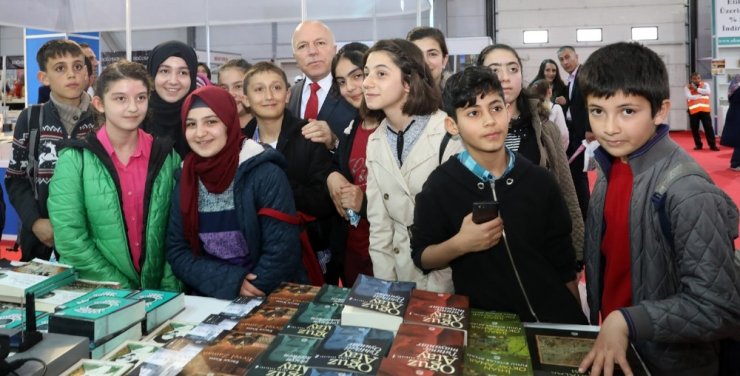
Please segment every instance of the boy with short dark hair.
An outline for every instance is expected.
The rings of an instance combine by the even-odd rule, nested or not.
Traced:
[[[563,197],[553,176],[546,170],[530,162],[506,148],[504,143],[510,118],[501,85],[494,72],[484,67],[470,67],[448,78],[443,97],[445,109],[448,114],[445,125],[448,132],[461,138],[465,150],[448,160],[433,171],[417,196],[411,237],[412,257],[416,266],[426,272],[450,265],[455,293],[470,296],[471,307],[517,313],[525,321],[539,321],[582,324],[586,322],[578,301],[574,270],[575,254],[570,238],[571,222]],[[480,224],[473,223],[471,212],[474,202],[494,201],[498,203],[498,217]]]
[[[82,139],[95,128],[92,112],[89,107],[90,97],[84,92],[88,85],[89,76],[85,64],[83,51],[78,44],[70,40],[53,40],[44,44],[39,50],[36,57],[39,68],[38,78],[41,83],[51,87],[50,101],[38,107],[29,107],[22,111],[15,126],[12,147],[12,155],[6,174],[5,181],[10,201],[16,210],[22,222],[22,227],[19,231],[19,240],[22,250],[22,260],[26,261],[35,258],[49,259],[52,253],[54,241],[52,228],[48,218],[47,203],[49,182],[52,176],[57,159],[57,147],[61,140],[72,138]]]
[[[733,239],[738,236],[738,211],[731,199],[711,182],[685,151],[668,137],[669,126],[664,123],[670,111],[668,74],[660,56],[638,43],[617,43],[599,49],[591,55],[579,74],[579,84],[586,98],[591,128],[601,146],[596,152],[599,174],[592,193],[586,228],[585,258],[588,295],[592,324],[603,318],[601,331],[593,348],[581,364],[581,372],[591,367],[591,375],[612,374],[615,363],[624,370],[629,369],[624,354],[631,340],[654,375],[717,375],[719,339],[740,334],[740,272],[734,262]],[[693,165],[694,173],[681,175],[680,171]],[[651,198],[665,197],[663,205]],[[671,175],[680,177],[667,182]]]

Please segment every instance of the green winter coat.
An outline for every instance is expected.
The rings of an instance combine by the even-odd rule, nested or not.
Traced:
[[[134,267],[128,244],[127,231],[122,208],[121,191],[118,176],[113,162],[93,132],[83,141],[71,141],[60,152],[50,187],[48,202],[49,214],[54,232],[55,247],[60,255],[60,262],[74,266],[81,279],[119,282],[122,288],[133,289],[154,289],[182,291],[181,283],[174,276],[165,256],[166,228],[169,219],[171,196],[175,183],[174,172],[180,165],[180,158],[173,148],[173,143],[168,139],[155,138],[152,145],[145,189],[144,215],[145,219],[140,274]]]

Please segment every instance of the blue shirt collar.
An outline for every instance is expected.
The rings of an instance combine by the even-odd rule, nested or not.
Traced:
[[[506,176],[513,168],[515,161],[515,154],[507,147],[505,147],[508,157],[508,163],[506,169],[500,177],[495,176],[489,171],[476,162],[466,149],[457,155],[458,160],[470,171],[483,182],[491,182]]]

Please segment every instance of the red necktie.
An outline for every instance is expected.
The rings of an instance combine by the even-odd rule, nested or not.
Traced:
[[[311,92],[309,98],[307,102],[306,107],[303,118],[307,120],[310,119],[316,119],[318,112],[318,99],[317,92],[320,88],[320,85],[317,83],[312,83],[309,85]]]

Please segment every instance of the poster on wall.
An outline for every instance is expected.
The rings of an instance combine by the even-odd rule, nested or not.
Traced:
[[[2,77],[2,91],[4,102],[12,107],[16,107],[13,105],[19,105],[22,109],[25,105],[25,85],[24,56],[5,56],[2,60],[2,68],[3,72]]]
[[[714,0],[714,19],[715,31],[719,46],[729,46],[740,45],[740,1],[736,0]]]

